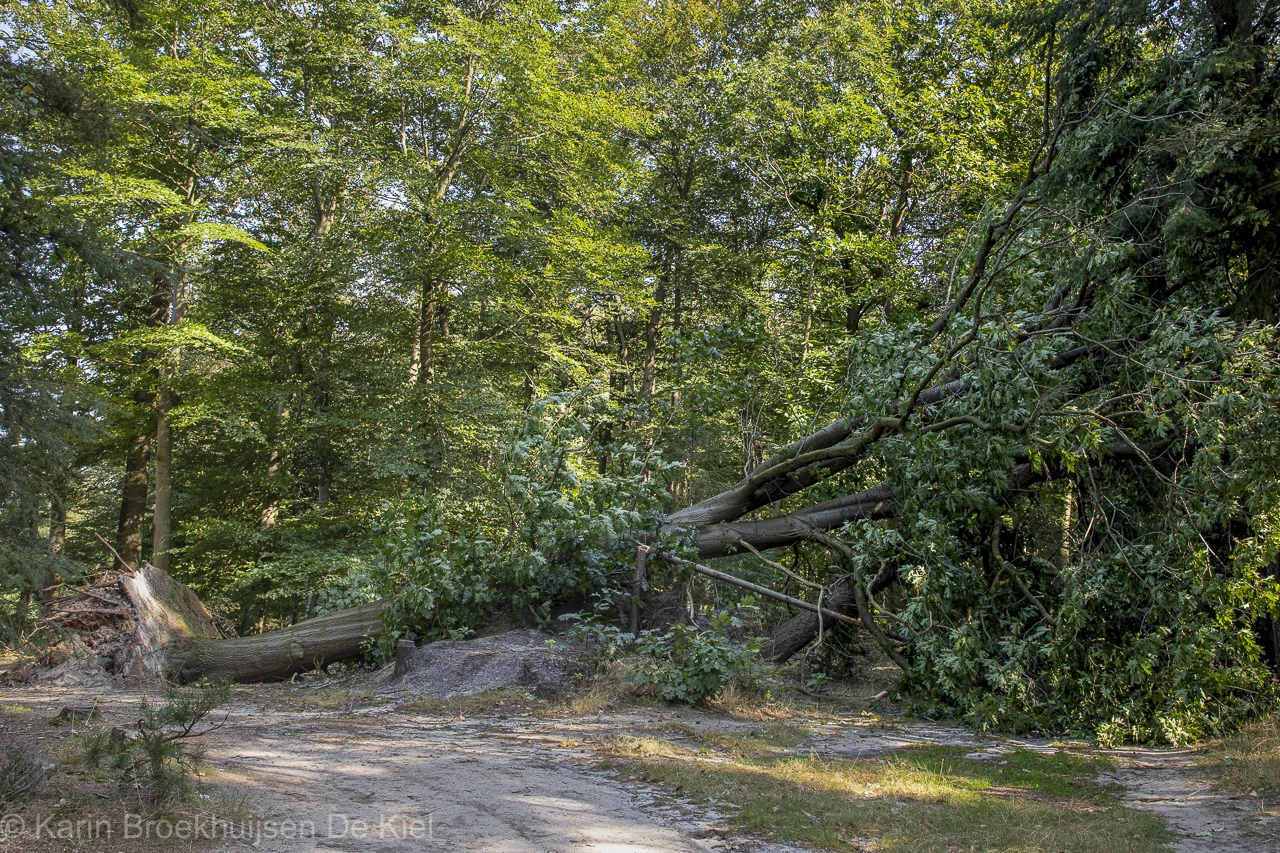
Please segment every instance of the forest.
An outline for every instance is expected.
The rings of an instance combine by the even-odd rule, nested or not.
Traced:
[[[3,0],[0,28],[0,644],[30,638],[49,589],[145,562],[187,584],[210,609],[223,637],[252,637],[364,607],[382,634],[363,654],[386,659],[398,640],[463,639],[512,623],[562,629],[659,656],[680,643],[739,662],[758,656],[825,678],[854,677],[870,653],[900,669],[898,692],[919,714],[996,730],[1095,733],[1101,742],[1185,742],[1228,731],[1276,706],[1280,604],[1280,6],[1273,0],[555,0]],[[687,672],[666,686],[680,700],[714,691]]]

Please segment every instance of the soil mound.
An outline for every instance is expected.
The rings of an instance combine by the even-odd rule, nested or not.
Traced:
[[[574,649],[564,645],[547,634],[534,630],[514,630],[493,636],[463,641],[438,641],[416,649],[399,651],[395,667],[384,670],[380,675],[388,692],[403,692],[415,697],[448,698],[508,687],[527,689],[545,698],[561,695],[582,669],[574,658]]]

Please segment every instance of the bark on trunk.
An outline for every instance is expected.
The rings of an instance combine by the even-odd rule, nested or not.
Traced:
[[[148,472],[151,448],[151,436],[144,434],[131,439],[127,452],[116,548],[124,564],[118,568],[132,569],[142,562],[142,534],[145,517],[148,488]]]
[[[804,611],[775,629],[768,647],[762,651],[762,656],[776,663],[783,663],[807,646],[818,636],[820,615],[810,611]],[[851,587],[845,581],[833,585],[830,595],[824,599],[824,606],[856,618],[856,604]],[[838,624],[835,620],[822,616],[822,630],[829,630]]]
[[[268,456],[266,471],[268,482],[267,492],[260,516],[260,528],[265,529],[273,529],[277,524],[281,500],[279,482],[283,472],[284,459],[283,436],[284,427],[291,413],[292,403],[292,396],[288,396],[279,406],[276,425],[277,433],[274,437]]]
[[[170,569],[171,510],[172,506],[172,443],[168,420],[168,412],[172,405],[172,392],[164,388],[160,393],[156,416],[155,459],[155,475],[153,521],[152,563],[159,570],[167,573]]]
[[[804,611],[781,625],[774,631],[770,643],[761,653],[765,658],[776,663],[784,663],[816,639],[819,634],[819,613]],[[824,598],[824,607],[853,618],[858,618],[856,597],[850,584],[844,579],[832,585],[829,595]],[[873,596],[890,586],[897,579],[897,568],[893,567],[889,570],[883,571],[870,583],[870,591]],[[821,619],[821,630],[826,631],[840,626],[841,622],[824,615]]]
[[[641,370],[640,396],[644,398],[652,396],[656,387],[656,361],[657,345],[662,313],[666,296],[665,280],[671,273],[671,265],[669,260],[661,278],[660,278],[654,293],[654,306],[651,310],[645,326],[644,335],[645,348]]]
[[[49,547],[50,554],[55,557],[63,556],[65,552],[67,521],[66,508],[60,496],[55,495],[51,501],[50,508],[50,524]]]
[[[434,337],[436,321],[436,284],[432,279],[423,283],[419,297],[419,303],[409,370],[409,384],[426,384],[434,378]]]
[[[892,517],[894,510],[892,489],[888,485],[883,484],[853,495],[845,496],[787,515],[761,520],[712,525],[699,528],[698,543],[699,557],[709,559],[724,556],[734,551],[737,544],[744,541],[761,550],[783,546],[807,539],[813,530],[825,531],[837,529],[848,521],[862,519],[878,519]]]
[[[199,643],[183,653],[181,659],[174,662],[174,668],[185,678],[228,678],[243,682],[280,680],[325,664],[346,660],[359,655],[373,638],[383,630],[382,612],[387,603],[381,601],[321,616],[290,627],[253,636]]]

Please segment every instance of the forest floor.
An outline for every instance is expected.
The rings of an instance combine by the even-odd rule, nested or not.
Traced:
[[[1156,749],[1094,750],[1083,744],[984,736],[968,730],[902,718],[853,692],[832,701],[780,704],[731,699],[697,710],[629,701],[611,705],[588,697],[551,704],[511,690],[457,700],[389,702],[358,686],[309,679],[302,683],[238,688],[213,722],[219,727],[200,737],[202,787],[206,837],[179,842],[171,825],[134,822],[134,838],[127,838],[124,813],[132,808],[117,784],[74,772],[71,744],[76,726],[49,724],[62,706],[96,704],[105,716],[98,726],[128,726],[145,694],[61,689],[0,689],[0,725],[63,761],[48,795],[19,808],[7,806],[0,851],[52,853],[173,850],[452,851],[638,853],[716,851],[1079,851],[1086,853],[1117,851],[1280,851],[1280,810],[1256,792],[1217,789],[1201,752]],[[73,837],[56,838],[57,821],[39,823],[47,815],[90,822]],[[212,814],[235,823],[236,830],[220,829]],[[169,810],[170,821],[194,812]]]

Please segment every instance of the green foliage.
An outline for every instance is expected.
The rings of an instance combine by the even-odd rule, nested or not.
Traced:
[[[742,618],[733,612],[722,610],[711,614],[705,629],[683,623],[674,624],[664,632],[643,631],[635,644],[642,661],[627,676],[632,682],[651,688],[665,701],[692,704],[717,696],[733,681],[748,686],[756,681],[760,665],[758,657],[762,644],[759,638],[735,639],[729,633],[744,626]],[[747,600],[738,605],[740,611],[754,609],[753,601]]]
[[[139,789],[152,805],[159,806],[185,798],[193,792],[192,771],[201,757],[191,743],[191,739],[209,731],[211,727],[200,728],[208,715],[227,701],[230,691],[230,682],[203,682],[192,686],[167,688],[164,704],[157,708],[144,698],[141,704],[137,732],[127,732],[117,729],[105,729],[86,732],[80,738],[80,761],[86,768],[104,771]]]
[[[383,561],[376,580],[385,594],[395,596],[389,623],[406,626],[419,637],[437,639],[461,627],[482,625],[496,609],[547,621],[551,602],[594,593],[608,599],[632,561],[623,549],[633,536],[655,531],[660,522],[664,482],[676,466],[663,462],[659,455],[630,446],[601,446],[597,433],[612,414],[609,395],[591,385],[581,392],[566,392],[534,402],[525,423],[513,434],[503,462],[504,499],[479,514],[473,506],[467,515],[459,515],[448,492],[434,494],[407,507],[392,508],[383,529]],[[597,462],[599,453],[607,453],[612,461],[602,466]]]
[[[1266,4],[1125,2],[560,3],[520,0],[443,7],[358,0],[286,7],[233,0],[90,2],[8,4],[0,15],[0,625],[9,639],[28,632],[41,589],[108,561],[93,533],[147,538],[162,456],[173,459],[171,565],[235,631],[250,632],[390,595],[389,630],[381,641],[467,635],[502,619],[548,620],[552,601],[614,608],[631,589],[635,536],[656,537],[666,517],[751,477],[771,451],[842,417],[855,432],[761,514],[784,513],[883,483],[893,491],[892,515],[842,530],[853,559],[807,542],[791,558],[808,584],[898,570],[899,583],[867,606],[910,668],[906,682],[919,710],[993,727],[1098,731],[1105,740],[1188,741],[1271,707],[1280,599],[1280,422],[1277,28]],[[654,562],[644,591],[704,604],[719,594],[708,582]],[[738,553],[731,567],[764,584],[795,584]],[[955,392],[923,407],[913,392],[943,381]],[[834,640],[814,660],[845,667],[845,641]],[[600,654],[613,654],[622,632],[594,630]],[[696,531],[667,532],[662,548],[687,549]]]
[[[580,657],[582,661],[601,667],[605,664],[618,660],[626,653],[636,640],[635,635],[605,620],[600,614],[586,611],[561,615],[560,620],[570,624],[564,634],[564,638],[567,642],[580,645],[584,650]]]

